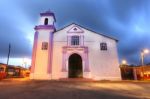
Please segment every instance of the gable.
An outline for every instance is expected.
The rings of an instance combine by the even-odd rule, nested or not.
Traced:
[[[84,33],[86,31],[90,31],[91,33],[99,35],[110,39],[114,40],[118,42],[118,40],[116,38],[112,37],[109,36],[104,34],[95,32],[96,31],[91,30],[79,25],[73,23],[71,24],[70,24],[59,30],[58,30],[55,32],[53,33],[60,33],[60,31],[67,30],[66,32],[69,33]]]
[[[74,25],[66,32],[69,33],[83,33],[84,32],[79,26],[75,25]]]

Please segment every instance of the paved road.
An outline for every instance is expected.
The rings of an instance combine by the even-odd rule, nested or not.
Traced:
[[[150,82],[119,82],[101,81],[97,82],[85,81],[36,81],[24,79],[11,79],[0,81],[0,99],[150,99]]]

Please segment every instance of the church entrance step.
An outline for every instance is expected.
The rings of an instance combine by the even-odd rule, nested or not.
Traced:
[[[95,81],[93,79],[83,78],[61,78],[58,80],[63,81],[71,81],[75,82],[78,81],[76,82],[81,81],[81,82],[84,81],[82,82],[87,81]]]

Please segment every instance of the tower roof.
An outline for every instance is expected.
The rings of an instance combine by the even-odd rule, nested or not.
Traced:
[[[49,10],[48,11],[40,13],[41,16],[54,16],[54,13]]]
[[[56,21],[55,15],[52,11],[48,10],[48,11],[40,13],[40,16],[53,16],[55,21]]]

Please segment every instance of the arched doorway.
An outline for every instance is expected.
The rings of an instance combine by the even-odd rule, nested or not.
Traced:
[[[69,58],[69,68],[68,66],[69,70],[68,76],[69,75],[68,77],[71,78],[82,78],[83,76],[83,72],[82,68],[83,70],[82,63],[82,59],[80,55],[76,54],[72,54]]]

